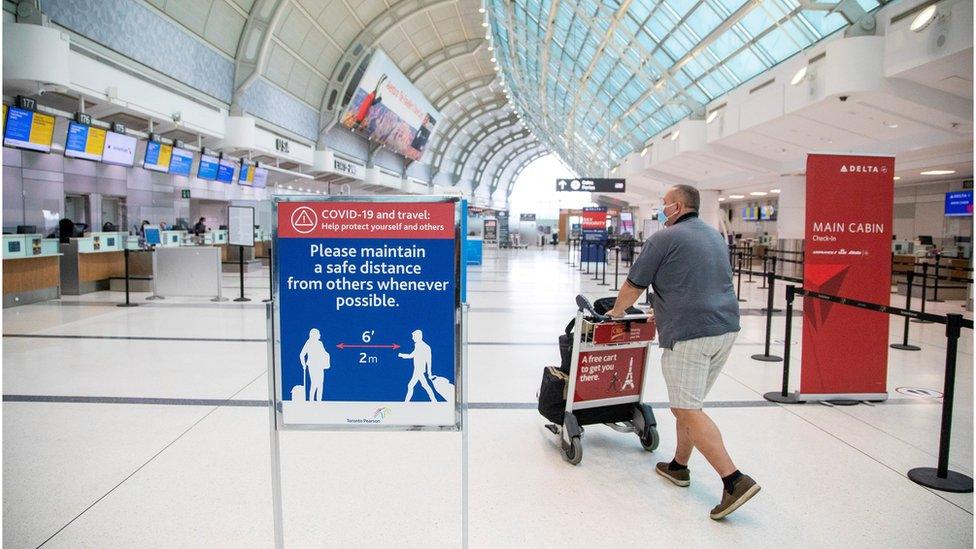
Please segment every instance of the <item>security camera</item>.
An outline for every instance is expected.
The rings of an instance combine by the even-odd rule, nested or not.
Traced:
[[[839,99],[841,102],[845,102],[848,100],[848,96],[844,95],[846,96],[840,96]]]

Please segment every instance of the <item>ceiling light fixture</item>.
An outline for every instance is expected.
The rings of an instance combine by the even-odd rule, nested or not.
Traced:
[[[768,192],[775,194],[778,194],[782,191],[779,189],[772,189]]]
[[[649,145],[648,147],[644,147],[640,154],[641,157],[644,157],[647,153],[649,149]]]
[[[491,57],[491,61],[492,63],[496,63],[496,59],[495,57]]]
[[[808,66],[805,65],[799,69],[794,75],[791,81],[791,85],[795,86],[799,84],[807,75],[808,70]]]
[[[896,123],[892,123],[884,122],[884,125],[892,129],[898,128],[900,126]]]
[[[489,25],[488,24],[486,21],[482,23],[482,27],[486,27],[485,28]]]
[[[920,175],[947,175],[954,174],[956,170],[929,170],[920,172]]]
[[[760,191],[757,191],[753,192],[748,193],[752,196],[765,196],[769,193],[761,191]]]
[[[901,177],[900,176],[896,176],[892,179],[896,181],[897,181],[901,179]]]
[[[676,141],[680,134],[680,130],[677,130],[671,135],[670,140],[672,141]]]
[[[716,119],[718,114],[718,110],[717,110],[710,112],[706,120],[706,124],[710,124],[712,122]]]
[[[927,7],[918,14],[913,20],[910,26],[910,30],[914,32],[920,32],[926,28],[934,20],[937,10],[937,6],[934,4]]]
[[[726,199],[723,197],[719,197],[721,198],[718,198],[719,203],[720,202],[724,202]]]
[[[741,199],[746,197],[743,195],[736,194],[732,194],[728,196],[731,199]]]
[[[483,13],[485,12],[485,8],[483,7],[479,7],[478,11],[480,12],[478,13]]]

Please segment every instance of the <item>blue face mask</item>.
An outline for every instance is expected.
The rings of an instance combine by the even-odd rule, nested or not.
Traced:
[[[658,219],[658,220],[662,225],[666,223],[668,218],[667,217],[663,210],[659,210]]]

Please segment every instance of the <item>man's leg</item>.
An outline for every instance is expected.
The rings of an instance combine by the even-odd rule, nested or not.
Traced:
[[[726,450],[720,431],[713,421],[700,409],[682,409],[676,408],[671,410],[676,416],[678,425],[684,429],[679,428],[678,435],[679,444],[677,449],[675,459],[680,463],[687,463],[687,457],[683,462],[680,453],[684,449],[681,445],[682,440],[681,431],[685,432],[685,441],[687,454],[689,458],[692,447],[697,448],[720,476],[725,477],[735,472],[736,468]]]
[[[690,433],[685,422],[682,422],[677,409],[670,409],[676,418],[676,436],[677,440],[674,461],[682,465],[686,466],[689,462],[694,446]]]
[[[419,378],[421,385],[427,393],[431,402],[436,402],[437,400],[432,389],[426,379],[426,376],[422,373]]]
[[[417,381],[416,377],[412,377],[408,384],[408,390],[404,402],[409,402],[412,400],[413,392],[415,385]]]

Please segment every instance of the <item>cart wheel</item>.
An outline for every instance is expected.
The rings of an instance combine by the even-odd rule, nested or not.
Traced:
[[[582,446],[580,437],[572,437],[570,446],[564,446],[563,449],[565,459],[572,465],[577,465],[581,462],[582,456]]]
[[[650,427],[642,434],[639,437],[642,447],[647,451],[652,452],[657,449],[660,439],[657,429],[654,427]]]

